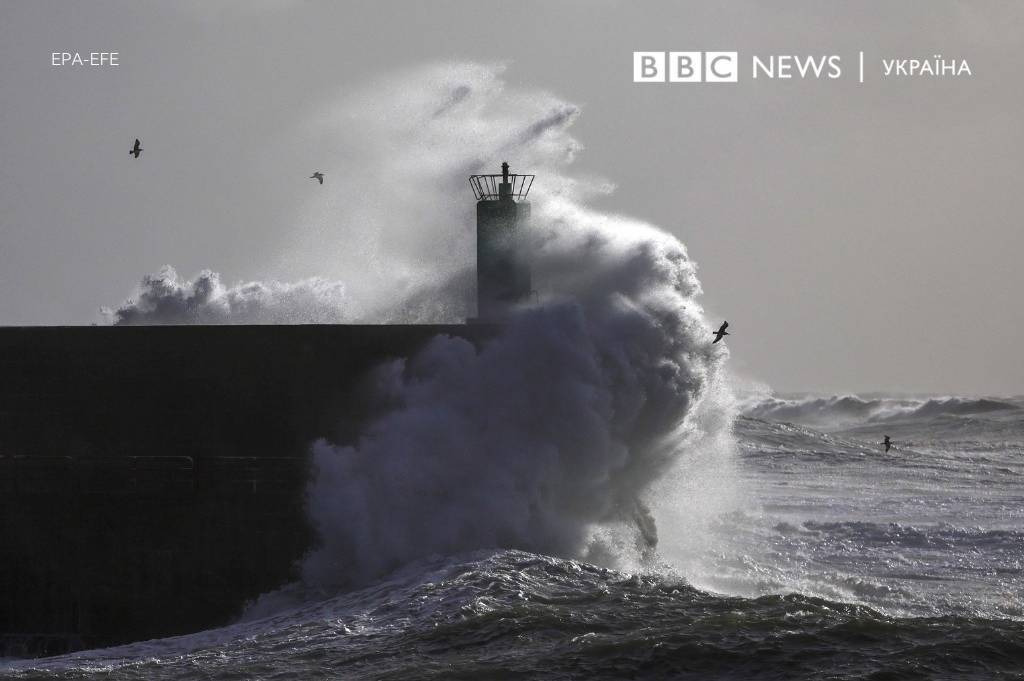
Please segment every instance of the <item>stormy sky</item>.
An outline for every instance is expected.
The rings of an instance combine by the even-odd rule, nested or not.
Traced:
[[[346,276],[339,264],[297,250],[294,230],[317,187],[307,176],[339,162],[303,125],[344,93],[365,88],[383,75],[434,61],[508,61],[507,84],[549,91],[583,109],[572,134],[584,145],[573,172],[610,178],[618,187],[598,207],[653,222],[680,237],[698,263],[709,315],[729,320],[734,370],[780,390],[883,390],[1004,394],[1024,393],[1024,324],[1020,171],[1024,140],[1020,75],[1024,5],[1013,2],[791,3],[593,2],[325,2],[296,0],[63,2],[5,0],[0,12],[0,324],[86,324],[97,320],[98,307],[121,302],[143,275],[170,263],[186,276],[211,267],[229,281]],[[644,85],[632,83],[633,50],[737,50],[741,56],[741,81],[734,85]],[[839,81],[751,81],[745,65],[751,54],[840,54],[846,73],[862,49],[868,72],[862,86],[849,71]],[[928,58],[967,59],[971,78],[881,78],[882,58]],[[54,52],[118,51],[119,67],[52,67]],[[137,163],[126,154],[136,136],[143,138],[144,155]],[[344,209],[344,189],[328,182],[340,209]]]

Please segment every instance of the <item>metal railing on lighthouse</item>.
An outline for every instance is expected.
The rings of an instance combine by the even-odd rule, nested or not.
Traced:
[[[521,201],[526,199],[536,175],[528,174],[510,174],[508,162],[502,164],[502,174],[473,175],[468,178],[477,201],[486,200],[499,200],[503,199]]]

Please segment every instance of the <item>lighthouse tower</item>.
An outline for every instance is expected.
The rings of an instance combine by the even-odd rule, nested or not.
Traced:
[[[474,321],[486,322],[499,321],[506,316],[512,307],[528,299],[532,291],[530,271],[523,255],[523,243],[530,217],[530,205],[526,199],[535,175],[509,174],[509,164],[504,162],[501,175],[474,175],[469,178],[477,201],[477,316]]]

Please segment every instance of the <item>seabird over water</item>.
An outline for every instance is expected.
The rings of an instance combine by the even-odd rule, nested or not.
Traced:
[[[715,338],[713,344],[718,342],[726,335],[731,335],[725,330],[730,324],[725,320],[715,334]]]

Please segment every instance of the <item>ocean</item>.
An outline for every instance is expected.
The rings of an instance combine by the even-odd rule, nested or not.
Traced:
[[[615,569],[564,556],[494,547],[421,557],[356,588],[288,587],[276,607],[254,607],[243,621],[223,629],[46,659],[2,662],[0,679],[282,679],[299,678],[392,679],[983,679],[1024,677],[1024,398],[769,395],[747,399],[733,425],[735,444],[713,494],[692,507],[712,507],[678,539],[655,504],[661,542],[636,569]],[[713,504],[726,486],[735,491],[729,504]],[[887,454],[878,443],[887,434],[896,446]]]

